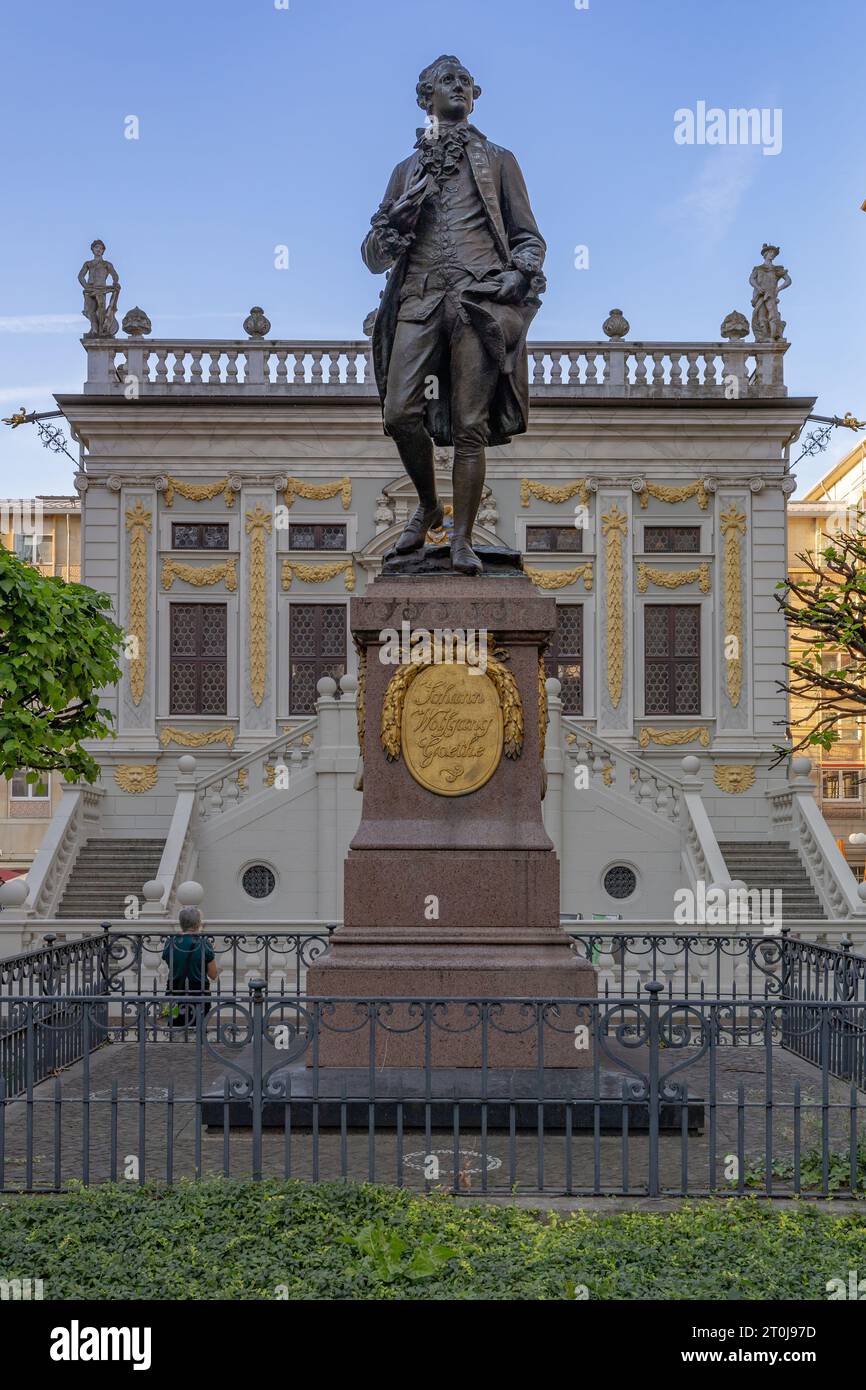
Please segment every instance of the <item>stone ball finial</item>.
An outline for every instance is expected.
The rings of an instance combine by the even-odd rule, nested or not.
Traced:
[[[545,681],[545,688],[549,696],[557,698],[561,695],[561,682],[555,677],[548,677]]]
[[[630,330],[630,324],[623,314],[622,310],[618,308],[613,308],[602,326],[603,331],[608,338],[612,340],[624,338]]]
[[[866,882],[861,882],[857,888],[857,894],[861,901],[866,902]]]
[[[162,882],[158,880],[149,880],[142,885],[142,893],[146,902],[157,902],[161,901],[164,891],[164,886]]]
[[[248,317],[244,320],[243,328],[249,337],[254,339],[266,337],[272,327],[261,306],[252,306]]]
[[[122,330],[130,337],[139,337],[151,334],[152,330],[152,324],[148,316],[139,306],[135,306],[124,315],[121,325]]]
[[[178,759],[178,770],[183,776],[190,776],[195,772],[197,764],[195,757],[191,754],[183,754]]]
[[[337,688],[337,684],[335,680],[328,676],[322,676],[317,683],[317,692],[320,697],[332,697],[336,694]]]
[[[700,770],[700,759],[694,754],[687,754],[681,760],[681,768],[684,774],[688,776],[694,776],[698,774]]]
[[[791,772],[796,777],[807,777],[811,772],[813,766],[810,758],[800,755],[793,758],[791,762]]]
[[[352,695],[358,690],[358,682],[357,677],[350,673],[346,673],[341,678],[339,683],[341,692],[347,695]]]
[[[194,880],[188,880],[179,885],[176,892],[177,901],[183,906],[197,906],[203,901],[204,891],[202,885]]]
[[[720,329],[720,334],[723,339],[734,340],[744,339],[749,333],[749,323],[745,316],[738,311],[732,311],[723,319]]]
[[[29,886],[25,876],[20,875],[3,883],[0,887],[0,905],[4,908],[15,908],[22,907],[28,898]]]

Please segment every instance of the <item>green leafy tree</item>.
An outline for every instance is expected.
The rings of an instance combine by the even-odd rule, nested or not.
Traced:
[[[792,740],[792,747],[780,751],[781,756],[808,747],[820,747],[828,752],[839,739],[839,722],[866,714],[866,530],[859,528],[839,533],[817,556],[809,552],[797,556],[803,571],[777,586],[783,591],[776,596],[800,651],[785,664],[791,676],[779,688],[804,703],[804,713],[794,727],[803,734]]]
[[[8,779],[18,767],[40,772],[61,771],[66,781],[94,781],[99,774],[98,763],[81,747],[82,740],[111,737],[113,714],[100,706],[96,691],[121,679],[117,659],[124,635],[106,613],[111,599],[85,586],[45,576],[0,546],[0,770]]]

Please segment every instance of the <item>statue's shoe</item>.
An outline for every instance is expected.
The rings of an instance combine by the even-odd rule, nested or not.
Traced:
[[[433,509],[425,509],[421,504],[416,510],[393,548],[397,554],[407,554],[422,548],[425,543],[427,533],[430,529],[443,526],[444,514],[441,504],[437,503]]]
[[[464,574],[477,576],[482,574],[482,562],[467,541],[463,539],[452,539],[451,550],[451,561],[452,569]]]

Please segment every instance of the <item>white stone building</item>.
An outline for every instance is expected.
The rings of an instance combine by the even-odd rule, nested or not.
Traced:
[[[103,697],[116,715],[117,738],[93,748],[104,770],[98,785],[68,789],[30,875],[29,919],[118,917],[131,895],[154,922],[173,913],[178,883],[199,879],[208,921],[340,921],[343,859],[359,816],[356,665],[347,627],[349,596],[364,593],[413,506],[413,491],[382,425],[365,342],[171,341],[134,337],[86,342],[87,378],[81,393],[57,398],[81,446],[84,581],[109,593],[130,640],[123,681]],[[530,343],[531,422],[528,434],[488,453],[487,487],[475,538],[521,549],[530,577],[560,604],[559,648],[550,657],[550,702],[545,819],[561,860],[563,913],[670,921],[677,888],[741,879],[784,887],[786,917],[846,919],[863,911],[852,876],[817,808],[805,769],[792,781],[771,762],[785,732],[786,700],[777,688],[787,640],[773,591],[785,572],[789,442],[802,427],[813,401],[787,396],[783,380],[784,342],[639,343],[622,341]],[[450,496],[449,458],[442,454],[441,491]]]

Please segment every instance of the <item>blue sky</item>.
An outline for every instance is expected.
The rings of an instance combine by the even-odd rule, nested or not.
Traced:
[[[593,0],[581,11],[568,0],[288,0],[153,0],[140,5],[43,0],[6,9],[0,133],[4,213],[0,226],[0,411],[52,408],[51,392],[78,390],[85,371],[77,273],[96,235],[122,278],[121,311],[141,304],[159,337],[238,337],[249,306],[262,303],[278,337],[356,337],[382,285],[361,264],[358,247],[394,164],[409,152],[422,116],[413,99],[418,70],[441,52],[457,52],[484,90],[472,119],[486,135],[516,151],[548,246],[548,295],[533,328],[536,337],[597,339],[609,308],[622,306],[636,339],[712,340],[729,309],[749,310],[748,276],[765,239],[777,242],[794,281],[782,300],[791,343],[785,374],[791,393],[818,396],[818,412],[866,415],[864,254],[866,177],[862,82],[866,13],[862,0],[787,0],[780,6],[745,0]],[[772,157],[755,147],[677,145],[673,112],[700,102],[719,107],[782,108],[782,150]],[[0,429],[0,493],[71,491],[71,465],[41,448],[32,428]],[[837,431],[830,451],[797,470],[802,489],[851,446],[856,436]],[[274,269],[275,245],[289,246],[289,270]],[[140,139],[124,139],[125,117],[139,117]],[[574,248],[589,247],[589,270],[574,269]]]

